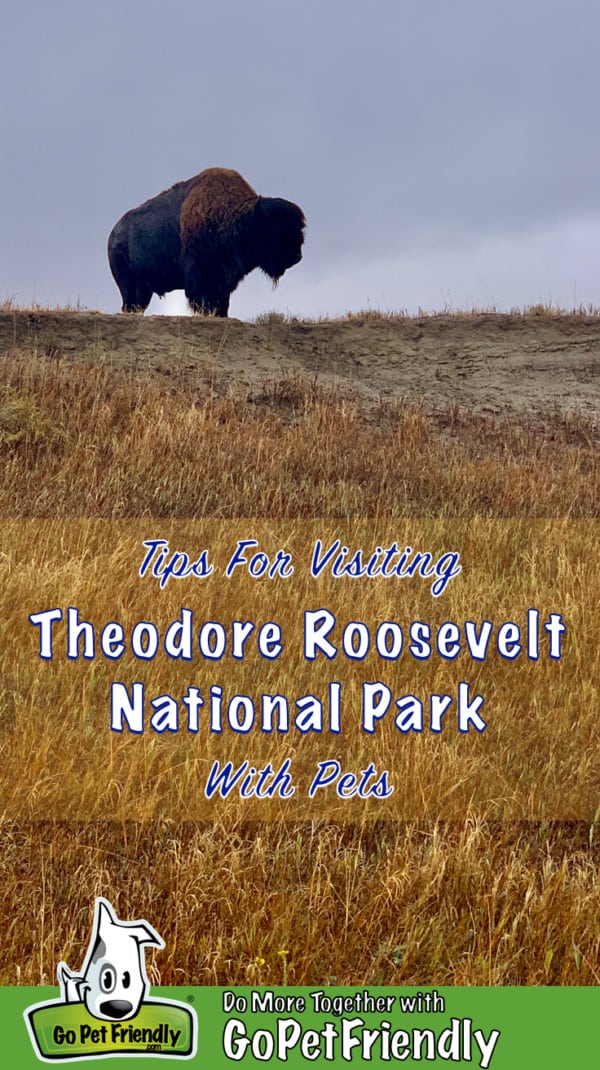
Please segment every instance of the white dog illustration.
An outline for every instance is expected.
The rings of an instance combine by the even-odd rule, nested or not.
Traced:
[[[124,1020],[135,1016],[150,987],[145,968],[144,943],[162,949],[166,945],[158,933],[145,921],[122,922],[118,919],[110,903],[99,896],[95,902],[93,934],[80,974],[74,974],[63,961],[58,964],[57,971],[63,1002],[83,1002],[92,1016],[105,1020]]]

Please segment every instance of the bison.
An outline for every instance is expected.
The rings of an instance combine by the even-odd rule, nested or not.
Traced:
[[[270,277],[275,285],[287,269],[301,260],[305,223],[303,212],[295,203],[279,198],[261,197],[237,171],[212,167],[185,181],[180,182],[125,214],[115,225],[108,239],[108,253],[111,270],[122,296],[122,312],[144,312],[154,292],[162,297],[166,292],[183,288],[193,312],[209,312],[221,317],[228,316],[230,295],[249,272],[258,267]]]

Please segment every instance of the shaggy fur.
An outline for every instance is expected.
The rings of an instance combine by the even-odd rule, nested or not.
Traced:
[[[160,296],[172,290],[184,289],[192,309],[227,317],[230,296],[244,276],[258,266],[276,283],[286,270],[301,260],[305,221],[301,208],[285,199],[261,197],[236,171],[214,167],[179,183],[124,215],[109,235],[108,252],[111,270],[122,296],[124,312],[145,311],[154,292]]]

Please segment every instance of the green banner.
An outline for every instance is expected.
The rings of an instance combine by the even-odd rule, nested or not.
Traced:
[[[157,1058],[186,1059],[190,1065],[217,1070],[237,1064],[247,1067],[284,1064],[292,1068],[343,1066],[347,1064],[492,1067],[496,1070],[528,1070],[541,1065],[547,1070],[596,1064],[598,1047],[597,1028],[600,993],[596,987],[545,988],[523,987],[357,988],[325,987],[225,988],[221,987],[156,988],[133,1020],[109,1023],[90,1017],[83,1004],[59,1002],[57,988],[0,987],[1,1052],[3,1065],[24,1068],[36,1067],[43,1061],[79,1066],[99,1057],[111,1060],[111,1066],[127,1066],[134,1055],[136,1070],[157,1066]]]

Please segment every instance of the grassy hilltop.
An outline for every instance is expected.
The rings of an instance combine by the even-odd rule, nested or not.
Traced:
[[[332,322],[300,323],[268,315],[254,323],[6,309],[0,310],[0,568],[4,610],[0,633],[0,735],[2,835],[0,913],[4,936],[0,983],[54,983],[56,962],[75,959],[86,946],[94,894],[109,895],[120,917],[147,917],[165,939],[166,950],[152,956],[151,982],[217,984],[599,984],[600,849],[598,831],[600,747],[597,731],[597,524],[600,506],[600,399],[597,392],[600,316],[539,309],[508,316],[492,313],[416,317],[365,315]],[[203,817],[197,787],[208,756],[207,735],[114,739],[106,724],[106,685],[117,672],[95,664],[40,663],[27,613],[52,605],[79,605],[90,620],[171,618],[196,596],[194,584],[139,594],[131,542],[161,530],[238,532],[240,518],[255,518],[260,531],[302,540],[320,519],[325,530],[379,537],[459,539],[466,571],[435,609],[435,621],[493,614],[496,620],[520,619],[529,604],[564,612],[570,632],[561,665],[507,666],[496,656],[481,670],[491,718],[488,736],[398,739],[391,731],[366,741],[350,733],[328,747],[365,762],[372,751],[396,773],[398,809],[303,812],[282,810],[261,821],[240,799]],[[308,592],[296,595],[245,584],[194,603],[198,613],[276,615],[293,621]],[[429,592],[397,594],[358,586],[345,616],[372,621],[431,613]],[[156,662],[155,689],[176,689],[194,673],[167,677]],[[299,765],[325,743],[288,741]],[[338,600],[340,615],[349,595],[339,583],[314,596]],[[438,687],[450,688],[464,668],[440,667]],[[273,686],[301,693],[297,666]],[[242,666],[239,681],[263,681],[261,667]],[[348,675],[349,686],[377,671],[369,662]],[[426,667],[414,682],[433,690],[433,668]],[[405,662],[400,663],[403,690],[413,685]],[[256,743],[236,740],[238,756]]]

